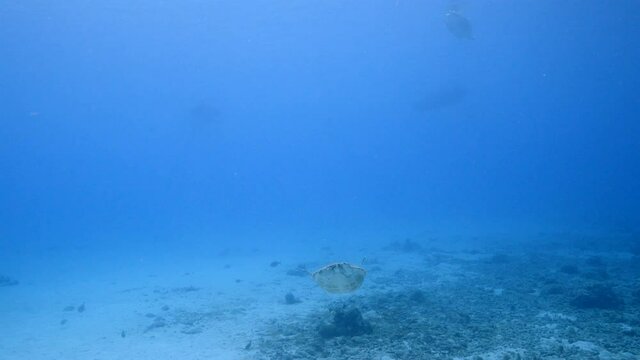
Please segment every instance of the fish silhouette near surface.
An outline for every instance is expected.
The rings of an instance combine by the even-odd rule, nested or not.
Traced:
[[[428,90],[422,99],[414,104],[415,111],[426,112],[435,111],[457,105],[465,100],[468,93],[467,88],[463,86],[455,84],[447,84]]]
[[[474,39],[471,22],[464,16],[455,10],[449,10],[445,15],[445,24],[449,32],[458,38],[463,39]]]

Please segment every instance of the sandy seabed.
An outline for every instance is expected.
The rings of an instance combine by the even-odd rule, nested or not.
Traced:
[[[12,274],[9,264],[0,269],[0,275],[18,280],[0,287],[0,359],[105,359],[258,359],[262,360],[317,359],[636,359],[640,358],[640,256],[624,249],[579,248],[552,245],[520,246],[449,246],[445,243],[404,241],[377,247],[344,252],[325,247],[304,252],[313,256],[299,257],[300,252],[242,251],[174,257],[170,254],[137,256],[116,260],[80,250],[40,252]],[[336,259],[360,263],[364,251],[368,273],[362,288],[350,295],[329,295],[317,286],[302,268],[312,270]],[[319,329],[333,322],[340,309],[356,309],[371,330],[351,336],[326,337]],[[296,300],[289,304],[285,297],[289,293]]]

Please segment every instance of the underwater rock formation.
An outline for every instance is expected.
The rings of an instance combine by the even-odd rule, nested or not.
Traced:
[[[321,337],[327,339],[343,336],[350,337],[368,334],[372,332],[371,324],[363,318],[359,309],[355,308],[348,309],[344,309],[334,310],[333,319],[331,323],[322,325],[319,330]]]
[[[579,295],[571,301],[571,305],[579,309],[602,309],[609,310],[620,309],[624,304],[622,298],[614,292],[611,286],[603,285],[594,285],[587,288],[583,293]]]
[[[297,298],[291,293],[287,293],[285,296],[285,304],[291,305],[293,304],[297,304],[301,302],[302,301]]]

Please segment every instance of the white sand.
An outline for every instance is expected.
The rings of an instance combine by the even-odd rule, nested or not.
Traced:
[[[257,342],[259,329],[268,319],[303,315],[331,298],[314,285],[310,278],[285,275],[286,270],[294,267],[301,261],[292,254],[278,257],[247,252],[223,256],[200,254],[171,254],[117,258],[111,255],[79,251],[31,255],[28,261],[21,262],[20,285],[0,288],[0,353],[3,359],[83,359],[249,359],[253,351],[244,349],[249,341]],[[183,315],[204,317],[192,327],[174,322]],[[286,305],[283,297],[289,290],[304,301],[300,304]],[[168,325],[145,331],[154,320],[149,313],[163,317]],[[85,303],[85,312],[63,311],[66,306],[78,306]],[[278,267],[271,267],[270,263],[275,260],[282,262]],[[188,286],[198,287],[197,291],[183,291]],[[201,333],[191,334],[182,333],[194,329]]]

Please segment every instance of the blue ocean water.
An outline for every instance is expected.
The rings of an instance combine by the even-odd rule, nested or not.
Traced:
[[[0,358],[45,358],[44,354],[24,350],[23,338],[41,338],[40,346],[64,358],[81,357],[78,349],[108,349],[81,339],[70,345],[40,334],[25,322],[33,312],[64,308],[68,299],[54,300],[69,288],[83,289],[74,306],[93,297],[110,297],[103,284],[131,280],[131,287],[192,285],[168,278],[192,271],[202,275],[191,282],[206,289],[223,268],[246,260],[247,271],[269,271],[309,261],[316,267],[331,261],[360,262],[363,257],[385,259],[393,271],[407,260],[377,253],[385,248],[411,250],[414,241],[423,260],[428,242],[463,243],[465,251],[513,245],[534,248],[544,240],[546,251],[569,244],[568,257],[596,254],[607,261],[609,254],[626,254],[608,279],[631,307],[638,250],[640,239],[640,74],[640,4],[636,1],[368,1],[69,1],[0,1],[0,273],[7,286],[0,287],[0,318],[15,325],[0,344]],[[136,332],[135,321],[124,315],[112,334]],[[638,354],[634,349],[603,347],[614,353]],[[282,293],[299,289],[284,278]],[[73,331],[88,334],[97,327],[88,324]],[[627,308],[627,317],[637,318],[637,307]],[[105,351],[95,358],[117,358]],[[623,324],[640,332],[630,319]],[[146,354],[143,341],[136,354]],[[283,264],[271,267],[263,259]],[[322,247],[333,251],[317,255]]]

